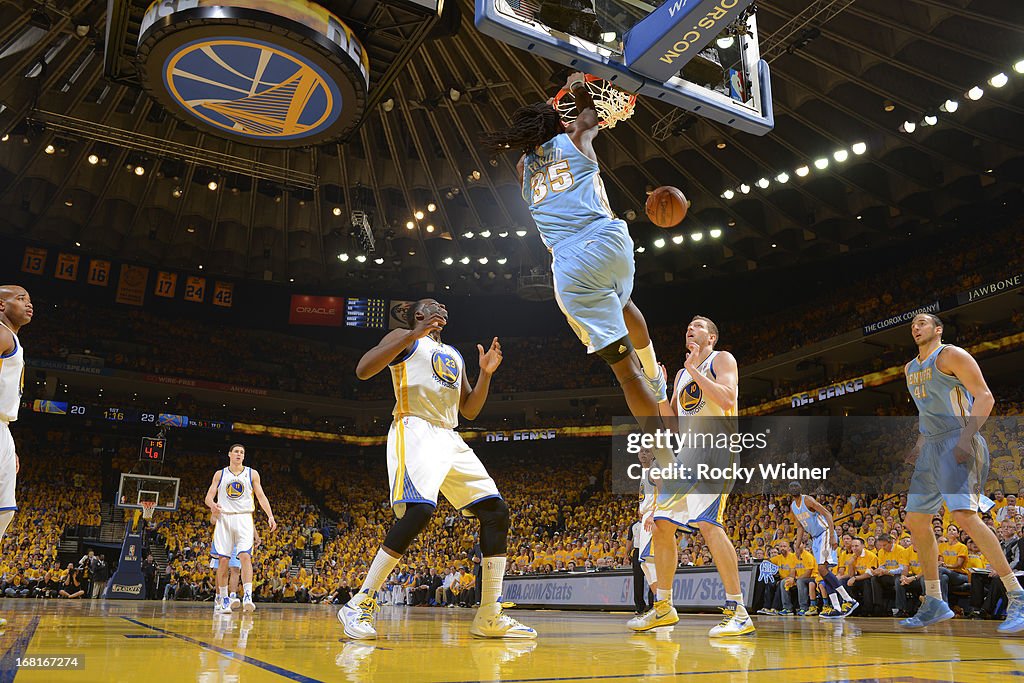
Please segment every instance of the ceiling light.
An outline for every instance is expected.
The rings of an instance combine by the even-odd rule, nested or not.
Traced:
[[[467,232],[463,234],[463,237],[467,239],[471,239],[474,237],[474,233],[470,231],[467,231]]]
[[[506,238],[509,236],[509,232],[507,230],[505,231],[499,232],[498,235],[501,238]]]
[[[797,168],[795,172],[799,177],[806,177],[810,171],[809,167],[805,166],[800,166],[802,167]]]
[[[777,248],[777,244],[776,243],[772,243],[771,246],[773,248]]]
[[[656,248],[663,248],[665,245],[665,240],[662,238],[658,238],[653,243]]]
[[[294,278],[290,278],[289,281],[290,282],[294,283]]]
[[[407,252],[409,256],[414,256],[416,255],[416,251],[412,249],[411,249]]]
[[[970,90],[966,94],[969,100],[975,101],[979,100],[983,97],[984,93],[983,89],[979,86],[975,86]]]
[[[605,32],[601,33],[601,40],[606,43],[609,43],[615,41],[618,35],[613,31]]]
[[[201,264],[199,264],[198,267],[199,270],[203,270],[204,266]]]
[[[837,151],[832,155],[836,162],[842,163],[846,162],[849,158],[849,154],[847,150],[843,149]]]
[[[422,210],[417,210],[414,214],[414,216],[417,220],[421,220],[424,218],[424,214]]]
[[[349,259],[349,257],[347,253],[342,253],[338,254],[338,259],[343,262],[347,262]]]
[[[99,157],[95,154],[90,154],[87,158],[88,163],[92,165],[95,165],[99,163]]]
[[[172,197],[176,198],[180,198],[182,196],[183,192],[181,188],[179,187],[175,187],[172,191]]]
[[[64,201],[65,206],[70,207],[74,206],[73,205],[73,201],[70,197]]]
[[[715,41],[718,48],[723,49],[727,49],[733,46],[735,42],[735,38],[731,35],[727,35],[719,38]]]
[[[480,237],[488,238],[491,236],[491,232],[488,230],[484,230],[479,233]]]
[[[698,242],[703,239],[703,233],[697,232],[690,234],[691,241]]]
[[[435,231],[435,227],[431,224],[426,225],[426,230],[428,233],[432,233]]]
[[[857,142],[850,147],[854,154],[859,156],[865,154],[867,150],[867,145],[863,142]]]
[[[443,264],[449,265],[453,265],[454,261],[451,257],[447,257],[442,260]]]
[[[366,256],[361,254],[360,254],[355,257],[357,262],[362,263],[366,262]]]
[[[507,259],[506,257],[502,257],[497,259],[497,263],[501,265],[503,265],[507,263]]]
[[[453,102],[457,102],[461,97],[462,93],[457,89],[453,87],[449,89],[448,94],[449,99]]]
[[[741,184],[740,189],[741,193],[746,194],[750,193],[750,186],[746,184]]]
[[[955,113],[959,107],[959,103],[955,100],[949,100],[945,101],[940,107],[940,111],[948,113]]]
[[[788,173],[783,172],[776,176],[776,181],[782,184],[786,183],[791,179]]]
[[[827,158],[820,158],[814,161],[814,166],[820,170],[824,170],[828,168],[829,162]]]
[[[195,232],[195,227],[191,225],[189,225],[186,229],[187,233],[192,234],[196,233]]]
[[[469,263],[470,261],[469,256],[465,256],[460,259],[460,263],[464,264],[464,265]]]
[[[144,167],[140,165],[136,165],[138,166],[135,166],[134,171],[135,175],[140,176],[144,175],[146,171]]]
[[[1001,73],[995,75],[989,79],[988,83],[994,87],[998,89],[1004,87],[1008,83],[1009,79],[1006,74],[1001,72]]]
[[[710,238],[716,239],[720,238],[722,234],[722,229],[716,228],[709,231]]]
[[[735,195],[734,191],[730,189],[729,189],[724,192],[722,196],[727,200],[731,200]]]
[[[900,126],[899,131],[904,133],[911,134],[915,132],[918,125],[910,121],[906,121]]]
[[[480,257],[478,260],[479,263],[483,265],[488,263],[488,258],[486,257]]]
[[[683,244],[684,238],[682,235],[676,235],[672,237],[672,242],[677,245]]]
[[[341,208],[339,207],[334,207],[332,211],[333,215],[336,216],[340,216],[342,212]]]
[[[382,265],[384,263],[384,259],[380,257],[374,259],[374,263],[378,265]]]
[[[723,150],[727,148],[727,143],[723,140],[718,140],[716,143],[716,148],[719,150]]]
[[[527,232],[526,230],[516,230],[516,235],[521,238],[526,236]]]
[[[75,242],[75,246],[80,248],[81,247],[81,243],[77,241]]]
[[[1013,68],[1016,72],[1020,74],[1024,74],[1024,60],[1019,60],[1021,61],[1016,62]]]
[[[895,104],[889,100],[885,100],[883,103],[883,110],[886,112],[891,112],[895,110]]]
[[[208,183],[207,187],[211,191],[216,191],[218,188],[218,184],[216,181],[212,180]]]
[[[762,178],[757,181],[757,186],[763,189],[767,189],[770,185],[770,181],[766,178]]]
[[[49,144],[44,148],[45,153],[50,155],[54,154],[56,150],[54,146],[55,145]]]
[[[637,253],[643,253],[646,251],[645,247],[641,246],[638,246],[636,250]]]
[[[390,112],[394,109],[395,103],[393,98],[390,98],[381,103],[382,109],[386,112]]]
[[[413,221],[408,221],[406,224],[406,228],[409,230],[413,230],[415,227],[415,225]]]
[[[862,215],[857,215],[856,218],[858,220],[862,220]]]
[[[482,176],[479,170],[473,170],[470,174],[474,181],[475,180],[480,180]]]
[[[427,210],[430,212],[434,212],[437,208],[435,203],[432,202],[427,204]]]
[[[8,136],[10,135],[5,133],[1,138],[0,136],[0,142],[6,142],[8,141],[10,136]]]

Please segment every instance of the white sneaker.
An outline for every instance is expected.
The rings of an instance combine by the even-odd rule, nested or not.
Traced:
[[[241,602],[243,612],[248,613],[254,612],[256,608],[253,600],[251,594],[245,594]]]
[[[232,611],[229,597],[220,598],[218,597],[215,602],[214,613],[217,614],[231,614]]]
[[[238,598],[236,593],[232,593],[229,595],[230,601],[230,606],[232,610],[238,609],[242,603]]]
[[[359,593],[338,610],[338,618],[344,627],[344,632],[347,637],[354,639],[374,639],[378,636],[374,626],[375,614],[379,608],[375,600],[364,593]]]
[[[635,617],[627,622],[627,626],[634,631],[646,631],[655,628],[665,626],[671,626],[675,624],[679,621],[679,616],[674,606],[667,600],[656,601],[654,607],[642,615]]]
[[[716,626],[711,629],[709,633],[709,637],[720,637],[739,636],[749,634],[755,632],[755,628],[751,619],[747,616],[741,618],[733,614],[726,613],[722,621]]]
[[[507,638],[532,639],[537,637],[537,633],[534,629],[524,625],[510,616],[504,613],[503,609],[514,607],[514,603],[508,602],[499,602],[479,607],[469,632],[474,636],[484,638]]]

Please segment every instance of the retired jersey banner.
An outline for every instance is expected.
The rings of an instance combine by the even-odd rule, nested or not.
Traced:
[[[87,283],[91,285],[102,286],[108,286],[110,279],[111,262],[99,259],[91,259],[87,279]]]
[[[27,273],[41,275],[44,271],[47,255],[47,249],[32,247],[26,247],[24,254],[22,266],[22,271]]]
[[[186,280],[184,299],[191,302],[201,303],[205,300],[206,283],[206,279],[198,276],[188,276]]]
[[[78,277],[80,259],[80,255],[61,253],[58,256],[54,278],[71,281],[76,281]]]
[[[416,303],[414,301],[396,300],[391,300],[389,307],[389,316],[388,329],[404,329],[408,327],[406,317],[408,309]]]
[[[289,324],[336,327],[342,327],[347,300],[343,297],[300,295],[292,295],[289,312]]]
[[[226,307],[232,307],[233,303],[233,283],[228,283],[216,281],[214,287],[212,303],[217,306]]]
[[[173,298],[176,292],[177,274],[163,271],[158,271],[154,291],[154,295],[166,298]]]
[[[115,300],[119,303],[139,306],[143,306],[149,268],[140,266],[122,265],[121,268],[117,292]]]

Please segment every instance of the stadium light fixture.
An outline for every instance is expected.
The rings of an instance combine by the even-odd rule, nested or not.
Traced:
[[[999,89],[1003,87],[1008,83],[1009,79],[1006,73],[1000,72],[989,79],[988,83],[995,88]]]
[[[346,253],[339,253],[338,255],[338,259],[342,262],[347,262],[349,259],[349,255]]]
[[[741,193],[746,194],[750,193],[750,186],[746,184],[741,184],[739,189]]]
[[[709,231],[710,238],[716,239],[720,238],[722,234],[722,230],[718,228],[714,228]]]
[[[211,180],[208,184],[208,189],[211,191],[216,191],[218,188],[218,183],[215,181]]]
[[[421,220],[424,218],[424,214],[422,210],[418,210],[414,212],[414,216],[417,220]]]
[[[776,176],[776,181],[782,184],[787,183],[790,179],[789,173],[783,172]]]
[[[45,153],[49,155],[53,155],[54,154],[56,150],[53,144],[48,144],[44,149]]]
[[[374,263],[378,265],[382,265],[384,263],[384,259],[380,257],[374,259]]]
[[[683,235],[676,235],[672,237],[672,242],[677,245],[679,245],[683,243],[684,239]]]
[[[735,195],[734,191],[730,189],[727,189],[722,195],[724,199],[729,200],[733,199]]]
[[[636,250],[637,253],[643,253],[646,251],[645,247],[641,246],[638,246]]]
[[[479,233],[480,237],[488,238],[491,236],[491,232],[488,230],[484,230]]]
[[[979,100],[984,96],[984,91],[980,86],[975,86],[967,92],[966,95],[970,100],[975,101]]]
[[[470,260],[468,256],[465,256],[460,259],[460,263],[464,264],[469,264]]]
[[[436,211],[436,204],[432,202],[428,203],[427,208],[428,212],[432,212]]]
[[[809,166],[801,166],[795,170],[796,175],[800,177],[805,177],[809,175],[810,171]]]
[[[766,178],[762,178],[757,181],[758,188],[759,187],[762,189],[766,189],[770,186],[770,181]]]
[[[727,35],[717,39],[716,42],[717,47],[721,49],[727,49],[732,47],[735,43],[735,37],[731,35]]]
[[[471,239],[474,237],[474,233],[470,231],[468,231],[463,234],[463,237],[467,239]]]
[[[814,166],[820,170],[824,170],[828,168],[829,164],[828,159],[823,157],[818,159],[814,161]]]
[[[332,210],[333,215],[336,216],[340,216],[342,212],[342,211],[340,207],[334,207]]]
[[[506,238],[510,235],[508,231],[503,231],[498,233],[499,238]]]
[[[700,242],[703,238],[703,233],[699,232],[695,232],[690,235],[690,240],[696,242]]]
[[[506,257],[502,257],[497,259],[497,263],[501,265],[505,265],[507,263],[507,259]]]
[[[910,134],[915,133],[917,126],[917,124],[908,120],[906,121],[900,126],[899,131],[903,133]]]
[[[1020,74],[1024,74],[1024,60],[1019,60],[1021,61],[1016,62],[1013,67],[1016,72]]]
[[[657,238],[653,243],[655,247],[660,249],[664,247],[666,242],[663,238]]]
[[[486,256],[478,258],[478,262],[482,265],[486,265],[488,262],[488,258]]]
[[[847,161],[849,157],[849,152],[845,149],[841,149],[836,151],[833,155],[834,160],[839,163],[843,163]]]
[[[940,111],[947,113],[954,113],[958,110],[959,106],[959,102],[955,100],[947,99],[940,107]]]
[[[527,232],[526,230],[516,230],[516,235],[521,238],[526,236]]]
[[[413,221],[408,221],[406,224],[406,228],[409,230],[413,230],[415,227],[415,225]]]
[[[356,256],[356,261],[360,263],[364,263],[366,260],[366,256],[361,254],[360,254]]]
[[[867,144],[863,142],[858,142],[851,145],[851,150],[854,154],[859,156],[865,154],[867,150]]]
[[[430,224],[429,223],[426,227],[426,231],[429,233],[434,233],[435,229],[434,225]]]

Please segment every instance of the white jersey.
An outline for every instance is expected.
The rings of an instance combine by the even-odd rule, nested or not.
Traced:
[[[428,336],[415,341],[411,351],[404,354],[390,364],[396,402],[393,414],[397,420],[407,416],[415,416],[447,429],[454,429],[458,423],[458,414],[461,397],[461,386],[465,365],[462,355],[452,346],[437,342]]]
[[[688,371],[684,368],[678,377],[674,389],[674,399],[676,403],[676,408],[680,416],[720,416],[733,415],[733,411],[726,411],[713,402],[705,398],[699,385],[693,379]],[[710,355],[698,366],[697,371],[701,374],[715,379],[714,361],[720,352],[712,351]]]
[[[25,367],[24,358],[24,351],[16,334],[8,328],[14,337],[15,349],[10,353],[0,357],[0,422],[12,422],[17,420],[23,388]],[[0,323],[4,328],[8,327]]]
[[[228,514],[251,513],[255,512],[255,503],[252,483],[253,471],[250,467],[243,467],[241,473],[235,474],[226,466],[221,473],[221,478],[218,490],[217,502],[221,507],[223,512]]]

